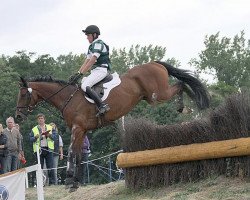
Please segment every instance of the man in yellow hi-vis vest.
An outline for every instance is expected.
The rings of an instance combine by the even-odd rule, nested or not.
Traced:
[[[36,157],[37,148],[37,146],[40,152],[40,156],[41,168],[45,167],[44,166],[44,161],[45,161],[47,169],[53,168],[53,159],[54,145],[55,133],[52,132],[52,126],[45,124],[45,115],[43,114],[38,114],[37,117],[38,125],[32,128],[32,130],[30,134],[30,141],[33,142],[33,151]],[[49,184],[55,184],[55,182],[53,174],[53,170],[48,170],[49,182]]]

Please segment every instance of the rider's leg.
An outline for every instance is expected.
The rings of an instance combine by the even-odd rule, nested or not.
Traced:
[[[83,77],[81,87],[84,92],[86,92],[86,87],[89,86],[90,88],[97,83],[106,77],[108,73],[107,68],[97,67],[95,69],[91,70],[91,72],[89,76],[85,77]]]
[[[107,69],[106,68],[98,67],[92,70],[91,69],[91,73],[88,77],[84,78],[83,79],[81,86],[81,87],[83,90],[85,92],[93,99],[98,107],[99,111],[98,115],[99,114],[102,114],[109,110],[110,109],[108,105],[101,101],[100,97],[90,88],[98,82],[105,78],[108,73]]]
[[[99,114],[102,114],[109,110],[110,110],[109,106],[103,102],[102,102],[101,98],[97,95],[95,91],[93,90],[88,86],[87,86],[86,90],[86,94],[88,94],[89,95],[91,99],[93,99],[98,107],[99,111],[98,115]]]

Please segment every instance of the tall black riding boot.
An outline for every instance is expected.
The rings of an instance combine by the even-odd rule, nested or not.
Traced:
[[[103,102],[102,101],[100,97],[96,94],[96,92],[89,87],[86,87],[86,94],[89,95],[90,98],[93,99],[97,106],[99,111],[97,114],[97,116],[101,115],[110,110],[110,106],[109,108],[108,104],[106,104]]]

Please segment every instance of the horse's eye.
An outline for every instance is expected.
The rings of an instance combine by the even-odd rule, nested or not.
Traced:
[[[28,92],[26,88],[24,88],[20,90],[20,92],[21,96],[25,96],[27,92]]]

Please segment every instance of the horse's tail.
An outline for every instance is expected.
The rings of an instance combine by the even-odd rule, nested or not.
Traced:
[[[191,75],[190,71],[176,68],[167,63],[159,61],[156,61],[156,63],[158,63],[164,66],[167,70],[170,76],[172,76],[178,79],[188,85],[190,87],[184,87],[184,91],[196,102],[198,108],[200,109],[204,109],[209,107],[210,102],[210,98],[208,93],[204,85],[196,78],[192,75]]]

